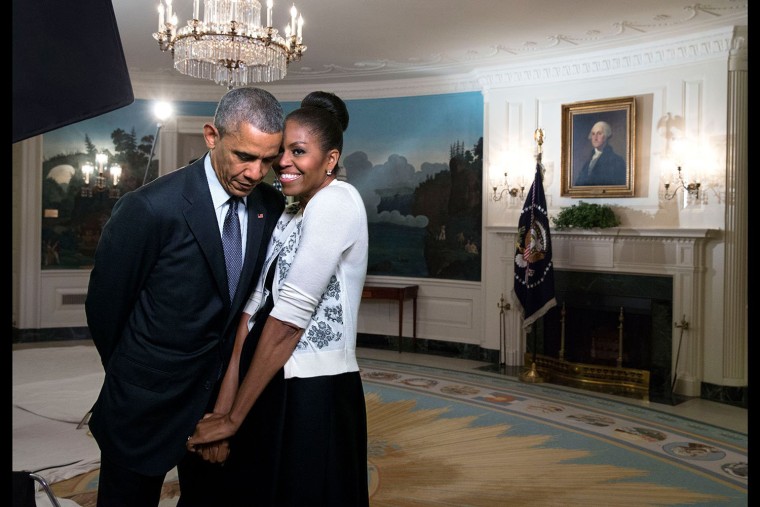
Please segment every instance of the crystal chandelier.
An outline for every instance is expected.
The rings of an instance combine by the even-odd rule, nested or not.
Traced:
[[[287,72],[287,65],[292,61],[298,61],[307,47],[302,44],[303,18],[298,13],[294,4],[290,11],[291,19],[285,29],[285,37],[278,34],[278,30],[272,27],[272,16],[273,0],[267,0],[267,26],[261,26],[261,3],[256,0],[204,0],[204,17],[200,18],[200,0],[193,0],[193,18],[187,21],[187,26],[178,27],[177,16],[172,7],[172,0],[161,0],[158,9],[158,31],[152,34],[162,51],[170,51],[174,60],[174,66],[180,73],[202,79],[207,79],[230,88],[283,79]]]

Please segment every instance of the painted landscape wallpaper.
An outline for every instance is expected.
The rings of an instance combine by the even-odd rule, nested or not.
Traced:
[[[368,275],[405,276],[480,281],[480,273],[483,130],[483,99],[479,92],[382,99],[346,100],[350,117],[340,164],[343,177],[358,189],[364,201],[369,221],[370,254]],[[101,229],[118,197],[155,178],[161,161],[154,159],[148,169],[147,164],[156,130],[151,101],[137,100],[129,106],[43,135],[42,269],[81,269],[90,267]],[[123,171],[113,191],[109,180],[106,191],[83,195],[84,177],[81,168],[88,161],[94,163],[97,152],[108,156],[107,166],[117,162]],[[213,116],[216,103],[187,102],[173,105],[177,116]],[[297,108],[297,102],[284,102],[285,112]],[[90,175],[90,188],[95,185]]]

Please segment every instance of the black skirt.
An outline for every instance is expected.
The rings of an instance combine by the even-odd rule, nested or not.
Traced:
[[[229,481],[228,492],[235,491],[234,505],[246,506],[309,507],[359,507],[368,506],[367,443],[367,425],[363,386],[359,371],[309,378],[293,378],[285,380],[281,369],[262,393],[231,442],[231,453],[225,467]],[[247,338],[241,363],[241,381],[250,363],[260,331],[255,324]]]

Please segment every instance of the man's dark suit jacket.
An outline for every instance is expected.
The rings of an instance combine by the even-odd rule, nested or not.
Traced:
[[[616,154],[611,146],[606,145],[596,162],[592,172],[589,175],[589,169],[591,158],[586,162],[575,180],[575,185],[585,186],[604,185],[626,185],[626,162],[620,155]],[[591,154],[593,157],[593,149]]]
[[[147,185],[124,195],[114,206],[111,217],[104,227],[96,253],[86,301],[86,314],[89,328],[105,369],[105,380],[88,424],[103,454],[119,465],[146,475],[160,475],[172,469],[186,453],[185,442],[206,410],[215,386],[230,356],[236,327],[243,307],[261,272],[271,233],[284,207],[284,196],[268,184],[259,184],[247,198],[248,228],[245,262],[234,300],[229,302],[224,256],[219,228],[201,157],[198,161],[161,177]]]

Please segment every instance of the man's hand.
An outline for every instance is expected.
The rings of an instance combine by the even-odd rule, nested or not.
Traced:
[[[197,454],[203,458],[203,459],[212,463],[224,463],[230,454],[229,441],[225,439],[221,441],[207,444],[192,445],[188,442],[187,449]]]
[[[199,454],[204,459],[213,463],[225,462],[229,454],[229,443],[228,438],[234,435],[238,428],[231,422],[226,414],[207,413],[197,424],[193,435],[189,436],[187,440],[186,446],[189,451]]]

